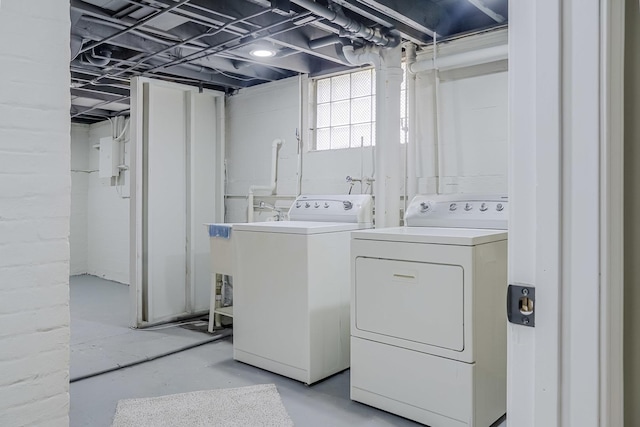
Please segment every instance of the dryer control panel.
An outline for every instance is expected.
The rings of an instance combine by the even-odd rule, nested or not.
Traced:
[[[289,213],[289,219],[292,221],[308,221],[331,222],[357,223],[370,227],[372,223],[373,207],[372,195],[300,195],[291,206]]]
[[[405,222],[406,226],[421,227],[473,228],[486,229],[495,229],[506,230],[508,226],[508,201],[506,196],[495,196],[459,194],[461,195],[417,195],[410,203],[405,216]]]

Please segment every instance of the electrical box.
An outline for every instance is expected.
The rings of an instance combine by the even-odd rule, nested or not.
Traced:
[[[120,142],[114,141],[112,137],[100,138],[99,151],[99,178],[108,178],[117,177],[120,171],[118,167],[120,163]]]

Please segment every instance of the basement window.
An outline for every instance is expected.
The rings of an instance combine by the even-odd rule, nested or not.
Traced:
[[[375,70],[371,68],[324,78],[316,79],[314,83],[315,107],[315,118],[314,134],[312,149],[318,151],[375,146]],[[406,143],[407,131],[406,85],[404,79],[401,86],[401,120],[400,139],[401,143]],[[402,63],[403,72],[406,64]]]

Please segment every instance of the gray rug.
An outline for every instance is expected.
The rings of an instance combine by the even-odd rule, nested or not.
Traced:
[[[112,427],[140,427],[179,426],[190,427],[194,426],[255,427],[262,426],[285,427],[293,426],[293,422],[288,415],[282,403],[278,392],[274,384],[267,384],[237,388],[200,391],[148,398],[120,400],[117,405],[115,417]]]

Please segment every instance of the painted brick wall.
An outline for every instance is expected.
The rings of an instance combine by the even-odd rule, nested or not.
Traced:
[[[69,0],[1,0],[0,9],[0,426],[33,425],[68,426],[69,298],[68,280],[69,268],[70,165],[69,76]]]

